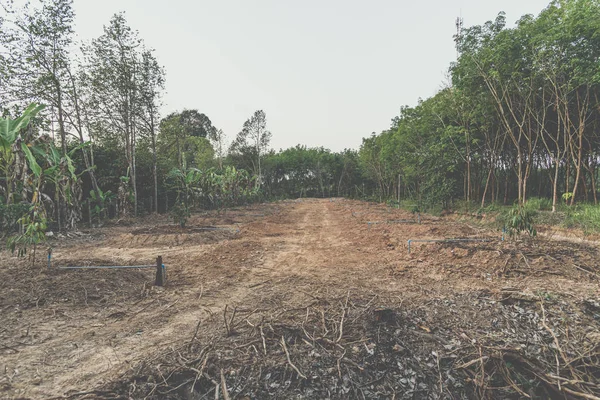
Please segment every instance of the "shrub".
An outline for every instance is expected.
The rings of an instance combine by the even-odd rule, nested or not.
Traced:
[[[517,204],[507,213],[501,215],[499,221],[503,223],[504,227],[511,238],[514,238],[523,232],[527,232],[530,237],[535,237],[537,234],[534,223],[536,212],[522,205]]]

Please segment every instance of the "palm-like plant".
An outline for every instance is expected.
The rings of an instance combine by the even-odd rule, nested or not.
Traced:
[[[15,119],[7,118],[0,118],[0,171],[5,182],[5,190],[6,204],[11,204],[13,200],[15,182],[19,176],[24,179],[26,178],[24,173],[28,166],[37,177],[41,174],[41,168],[37,162],[31,151],[32,143],[28,143],[22,139],[21,133],[29,126],[31,120],[46,106],[34,104],[30,104],[21,116]]]

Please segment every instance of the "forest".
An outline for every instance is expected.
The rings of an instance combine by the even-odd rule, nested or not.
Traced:
[[[554,212],[559,206],[597,202],[599,135],[600,26],[598,1],[554,1],[537,16],[526,15],[510,28],[503,13],[484,24],[465,28],[458,19],[455,40],[458,57],[448,68],[448,81],[435,96],[403,108],[388,130],[365,137],[359,149],[337,152],[300,145],[280,151],[271,150],[266,112],[257,110],[230,140],[202,111],[190,108],[162,116],[161,112],[167,74],[140,33],[129,26],[124,14],[116,14],[104,27],[104,34],[88,43],[78,43],[73,28],[75,15],[70,0],[47,0],[41,6],[19,9],[4,5],[5,16],[0,21],[0,106],[3,117],[0,190],[3,229],[12,229],[23,215],[58,230],[75,227],[78,222],[170,211],[184,215],[192,204],[210,208],[262,199],[341,196],[415,202],[423,205],[450,208],[461,201],[476,210],[490,204],[524,203],[531,197],[548,199]]]

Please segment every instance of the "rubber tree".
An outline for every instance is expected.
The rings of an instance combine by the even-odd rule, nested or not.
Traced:
[[[259,188],[262,182],[261,160],[263,156],[268,150],[272,134],[267,128],[267,124],[266,113],[262,110],[257,110],[244,124],[242,129],[235,138],[230,147],[230,153],[234,153],[248,158],[251,163],[253,173],[257,176]]]
[[[152,155],[152,172],[154,188],[153,204],[154,212],[158,213],[158,181],[157,158],[157,137],[160,118],[159,110],[161,105],[161,98],[165,83],[165,71],[159,64],[152,52],[147,50],[143,52],[141,56],[140,79],[140,100],[139,117],[142,123],[142,134],[150,139]]]
[[[141,81],[141,54],[144,50],[142,41],[137,33],[128,26],[123,13],[113,15],[108,25],[104,26],[104,33],[83,48],[85,59],[85,71],[82,79],[89,88],[89,97],[87,101],[87,107],[90,113],[89,118],[106,134],[117,135],[123,145],[128,166],[129,183],[134,197],[134,215],[138,214],[138,205],[136,173],[136,149],[141,122],[139,117],[142,108]]]

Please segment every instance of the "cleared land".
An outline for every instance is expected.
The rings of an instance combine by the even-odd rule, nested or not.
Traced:
[[[130,226],[107,226],[53,241],[53,265],[149,265],[161,254],[169,272],[166,288],[153,287],[154,270],[47,270],[44,255],[35,268],[2,252],[0,275],[0,357],[2,398],[144,398],[214,398],[218,389],[222,398],[445,398],[561,396],[565,398],[600,395],[600,276],[598,243],[542,234],[536,241],[501,242],[499,232],[472,221],[424,216],[421,224],[397,222],[416,218],[408,212],[358,201],[302,199],[229,210],[226,214],[195,214],[185,228],[174,227],[166,217],[153,217]],[[459,238],[490,238],[489,242],[441,243],[414,243],[409,255],[406,244],[409,239]],[[241,231],[204,231],[196,228],[209,226],[237,228]]]

